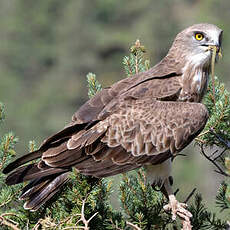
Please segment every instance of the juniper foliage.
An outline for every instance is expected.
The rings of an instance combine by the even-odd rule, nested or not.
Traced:
[[[40,209],[34,213],[23,209],[23,204],[17,198],[23,185],[18,185],[9,187],[5,185],[4,181],[6,176],[1,173],[1,171],[12,159],[15,155],[15,145],[19,139],[11,132],[2,136],[0,144],[0,229],[69,229],[73,228],[99,230],[107,229],[126,230],[136,229],[149,230],[156,229],[160,230],[169,229],[177,230],[181,229],[181,221],[172,221],[170,213],[166,213],[163,209],[163,205],[167,203],[166,199],[162,194],[151,187],[146,181],[145,171],[141,169],[135,171],[127,174],[123,174],[120,184],[120,196],[121,210],[116,212],[110,203],[110,198],[113,188],[113,181],[109,179],[105,179],[99,180],[92,177],[81,175],[75,170],[71,173],[69,181],[65,187]],[[215,94],[216,102],[216,109],[214,109],[213,98],[210,86],[204,101],[210,113],[210,118],[203,132],[196,140],[200,146],[215,145],[226,148],[223,154],[214,160],[218,162],[225,174],[226,181],[221,185],[217,195],[217,206],[226,212],[230,212],[230,191],[229,182],[227,179],[230,174],[230,160],[228,154],[230,136],[229,123],[229,92],[225,89],[223,84],[216,78],[216,90]],[[215,213],[208,211],[203,202],[201,195],[197,194],[194,199],[188,207],[193,216],[192,220],[193,230],[203,230],[208,229],[217,230],[226,229],[226,223],[216,217]],[[123,62],[127,76],[129,76],[147,70],[150,62],[144,58],[145,53],[145,49],[138,40],[131,48],[130,55],[124,58]],[[89,97],[91,97],[101,90],[102,86],[97,80],[95,74],[89,73],[87,77],[89,92]],[[4,106],[0,103],[0,121],[4,121]],[[36,145],[33,141],[29,143],[29,151],[36,150]]]

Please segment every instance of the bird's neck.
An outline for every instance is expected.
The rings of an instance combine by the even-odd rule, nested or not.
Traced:
[[[183,55],[183,53],[177,53],[178,57],[175,56],[176,53],[171,50],[162,61],[154,67],[155,72],[157,69],[163,75],[169,74],[173,72],[181,76],[181,85],[182,89],[179,96],[178,100],[182,101],[197,102],[201,102],[202,99],[206,91],[209,77],[211,60],[210,57],[200,55],[198,58],[196,57],[193,59],[187,59]]]
[[[208,81],[210,70],[210,66],[208,65],[194,65],[190,63],[190,64],[185,65],[183,69],[182,70],[182,74],[181,81],[182,89],[179,98],[179,100],[184,101],[196,102],[200,102],[202,99],[207,88]]]

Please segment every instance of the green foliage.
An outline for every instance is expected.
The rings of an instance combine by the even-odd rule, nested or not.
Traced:
[[[102,90],[102,86],[101,85],[96,79],[96,75],[92,73],[88,73],[86,77],[87,78],[88,86],[88,94],[89,98],[92,98],[97,92]]]
[[[182,228],[180,221],[173,222],[171,218],[171,214],[167,213],[163,210],[163,206],[167,203],[167,201],[162,194],[156,191],[148,184],[146,184],[146,177],[144,172],[141,168],[133,174],[128,176],[123,174],[123,179],[121,185],[121,200],[123,209],[129,221],[138,225],[144,230],[155,229],[162,230],[171,229],[178,230]],[[193,214],[192,221],[192,225],[194,230],[217,230],[226,229],[226,225],[225,221],[218,219],[215,214],[207,210],[207,209],[202,201],[201,195],[197,194],[195,197],[193,202],[189,205],[188,210]]]
[[[29,152],[32,152],[37,150],[37,146],[35,141],[33,140],[31,141],[29,141],[29,145],[28,148]]]
[[[2,136],[0,140],[0,219],[0,227],[2,222],[3,222],[5,226],[11,226],[11,225],[17,218],[17,222],[19,220],[16,212],[14,207],[17,205],[22,205],[22,203],[17,201],[18,192],[22,187],[22,185],[18,185],[13,187],[10,187],[5,184],[5,180],[6,176],[1,172],[4,167],[10,162],[15,155],[15,146],[18,141],[18,139],[14,134],[10,132]],[[0,121],[1,123],[5,116],[4,111],[4,107],[1,103],[1,111]],[[5,229],[5,227],[4,227],[0,229]]]
[[[218,192],[216,198],[216,202],[217,206],[221,208],[221,211],[226,210],[224,211],[230,212],[230,180],[229,182],[230,172],[229,154],[230,144],[230,93],[220,81],[216,76],[215,79],[215,96],[213,96],[212,82],[210,81],[208,86],[208,90],[204,98],[204,102],[209,112],[209,118],[207,123],[204,129],[200,135],[196,139],[197,143],[201,146],[202,152],[208,160],[218,167],[217,172],[225,176],[225,181],[221,184]],[[218,146],[224,149],[219,155],[214,153],[207,155],[204,152],[204,146],[210,146],[214,146],[212,145]],[[213,229],[218,229],[217,227]]]
[[[141,45],[139,40],[136,40],[135,45],[133,45],[130,49],[130,55],[123,58],[123,63],[125,71],[127,76],[131,76],[138,73],[143,72],[149,69],[150,65],[150,61],[146,59],[145,61],[144,56],[145,51],[146,53],[145,47]]]
[[[215,101],[212,90],[212,85],[211,81],[209,81],[208,90],[204,98],[204,103],[206,106],[209,112],[210,117],[209,118],[207,123],[204,129],[200,135],[198,136],[197,141],[207,145],[216,145],[222,147],[226,147],[224,143],[225,142],[220,141],[217,136],[214,135],[210,130],[214,131],[217,135],[221,136],[226,141],[230,140],[230,93],[227,89],[226,91],[224,84],[220,82],[218,78],[216,76],[215,79]],[[213,102],[216,101],[216,103]]]
[[[216,197],[216,202],[217,206],[221,208],[220,212],[221,211],[223,211],[229,209],[230,209],[230,185],[224,182],[223,182],[220,187],[218,193]]]
[[[134,173],[129,175],[124,174],[122,180],[120,187],[121,194],[121,198],[122,207],[125,213],[128,217],[129,221],[136,224],[143,229],[158,229],[161,225],[165,227],[172,222],[170,215],[166,214],[163,210],[163,205],[166,204],[162,193],[156,191],[152,187],[147,181],[145,173],[141,168]]]
[[[195,197],[194,203],[189,207],[189,211],[191,212],[193,216],[192,221],[193,230],[225,230],[226,228],[226,223],[217,218],[216,219],[216,215],[208,211],[207,210],[202,202],[202,198],[201,195],[197,194]]]
[[[119,220],[119,223],[122,222],[120,214],[113,211],[108,201],[111,191],[111,182],[107,180],[99,180],[94,178],[81,175],[74,170],[70,177],[70,181],[62,192],[57,195],[56,196],[57,201],[52,203],[46,210],[46,216],[40,224],[43,228],[49,224],[52,229],[58,229],[66,227],[86,226],[84,219],[89,220],[88,227],[96,230],[103,229],[107,229],[107,225],[111,225],[111,220],[115,218]]]

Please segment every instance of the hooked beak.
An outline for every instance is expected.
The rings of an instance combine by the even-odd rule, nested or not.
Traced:
[[[209,50],[213,51],[213,49],[216,49],[216,54],[221,58],[222,57],[221,48],[220,44],[217,44],[208,43],[201,45],[207,47],[206,51],[210,51]]]

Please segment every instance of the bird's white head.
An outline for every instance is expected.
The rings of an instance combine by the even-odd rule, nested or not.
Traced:
[[[212,24],[203,23],[201,24],[196,24],[187,28],[181,32],[177,35],[173,45],[173,51],[175,47],[181,53],[178,55],[188,63],[192,64],[195,66],[210,66],[212,53],[210,46],[216,47],[218,53],[220,52],[222,43],[222,35],[223,31],[216,26]]]

